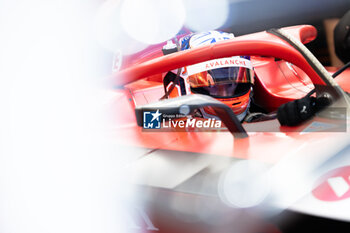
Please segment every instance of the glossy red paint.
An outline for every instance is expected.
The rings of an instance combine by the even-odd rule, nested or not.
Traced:
[[[162,44],[149,47],[146,51],[130,56],[124,60],[121,71],[112,75],[116,85],[122,87],[112,90],[115,124],[113,130],[113,135],[117,143],[135,148],[141,148],[148,152],[144,155],[149,159],[156,150],[162,150],[170,154],[171,159],[165,163],[172,163],[177,156],[181,157],[186,152],[194,152],[191,156],[199,156],[208,155],[217,158],[260,160],[266,163],[275,164],[289,156],[304,156],[317,159],[319,155],[338,145],[340,140],[349,136],[347,132],[334,132],[330,138],[329,132],[321,132],[307,133],[303,132],[313,121],[322,122],[322,119],[315,118],[295,127],[282,127],[277,120],[272,120],[253,123],[244,123],[243,126],[250,136],[246,138],[234,138],[226,129],[219,132],[180,132],[175,130],[164,132],[146,132],[136,124],[135,107],[158,101],[165,94],[162,79],[166,71],[211,59],[236,55],[252,55],[251,59],[255,70],[254,97],[258,104],[269,111],[275,110],[283,103],[303,97],[312,88],[312,84],[324,84],[321,79],[301,55],[298,51],[275,36],[264,32],[260,32],[205,46],[164,56],[161,53]],[[345,192],[339,199],[325,182],[330,178],[340,176],[347,180],[350,174],[350,167],[345,167],[331,172],[322,177],[313,193],[316,198],[325,201],[336,201],[350,197],[350,191]],[[303,25],[283,29],[297,38],[304,44],[316,38],[316,30],[313,26]],[[150,217],[160,232],[175,232],[173,222],[165,217],[164,212],[155,212]],[[350,75],[350,70],[347,70],[334,80],[346,91],[350,91],[350,83],[347,79]],[[280,232],[275,226],[266,225],[266,232]],[[161,188],[159,192],[167,192],[164,196],[169,197],[169,190]],[[172,195],[184,195],[184,193],[172,192]],[[191,229],[186,225],[181,225],[182,229]],[[192,229],[203,227],[200,223]],[[329,68],[330,74],[337,69]],[[159,224],[163,218],[165,225]],[[283,60],[276,60],[270,57],[276,57]],[[292,62],[295,66],[289,65],[287,61]],[[143,226],[149,227],[144,221]],[[172,176],[178,176],[177,171]],[[146,220],[143,215],[141,220]]]
[[[257,159],[272,163],[277,161],[284,155],[280,152],[294,150],[303,144],[316,145],[321,149],[325,146],[320,142],[328,137],[327,133],[300,134],[310,123],[310,121],[296,127],[281,127],[277,120],[245,124],[242,126],[249,132],[249,137],[244,139],[235,139],[228,131],[216,132],[145,132],[136,125],[134,107],[157,101],[164,95],[162,80],[162,73],[170,70],[210,59],[235,55],[262,55],[283,58],[285,61],[276,61],[272,58],[257,56],[252,57],[256,78],[254,93],[256,99],[260,99],[261,106],[272,111],[285,102],[302,97],[312,86],[311,82],[316,83],[323,82],[300,54],[292,47],[273,35],[263,32],[252,34],[188,50],[138,63],[112,75],[117,85],[123,85],[125,89],[115,89],[115,109],[120,109],[116,115],[116,138],[125,144],[140,147],[192,152],[218,155],[249,159]],[[284,30],[300,39],[304,43],[311,41],[316,37],[316,28],[307,25],[284,28]],[[286,61],[290,61],[299,67],[294,66],[292,71]],[[337,79],[344,85],[348,85],[340,75]]]

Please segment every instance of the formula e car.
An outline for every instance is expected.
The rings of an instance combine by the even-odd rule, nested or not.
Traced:
[[[332,67],[324,68],[304,45],[316,38],[317,32],[313,26],[302,25],[265,31],[233,38],[187,50],[177,51],[164,55],[162,49],[167,43],[151,46],[146,50],[130,56],[117,56],[112,77],[116,87],[113,91],[116,124],[114,133],[119,145],[129,148],[138,155],[131,168],[138,200],[130,221],[131,228],[138,232],[306,232],[321,228],[332,231],[340,226],[349,226],[350,194],[350,155],[349,114],[350,70],[345,70],[333,79],[332,75],[338,70]],[[175,73],[183,67],[232,56],[250,56],[254,76],[252,113],[274,117],[260,118],[256,121],[240,121],[230,107],[210,96],[201,94],[189,94],[163,98],[167,93],[163,78],[170,72]],[[211,130],[190,123],[189,127],[180,127],[180,121],[202,121],[201,126],[208,120],[196,114],[197,109],[211,107],[222,124],[217,130],[211,123]],[[303,105],[305,98],[312,98],[323,106],[316,109],[307,104]],[[298,114],[313,110],[306,118]]]

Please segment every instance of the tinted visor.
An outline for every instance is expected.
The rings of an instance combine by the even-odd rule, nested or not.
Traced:
[[[225,58],[213,60],[197,64],[187,67],[188,77],[188,81],[192,88],[205,87],[211,87],[216,85],[231,84],[232,87],[239,83],[251,83],[250,68],[251,70],[250,60],[244,58],[236,57],[232,58]]]
[[[201,94],[209,95],[216,98],[229,98],[238,97],[243,95],[249,92],[251,85],[250,83],[234,83],[230,84],[220,84],[211,86],[203,87],[191,88],[192,92],[196,93]]]

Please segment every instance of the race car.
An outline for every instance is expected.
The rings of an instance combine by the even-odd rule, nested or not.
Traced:
[[[128,57],[117,56],[112,76],[115,87],[113,91],[114,105],[118,112],[114,134],[119,144],[135,150],[139,155],[132,165],[133,179],[138,195],[137,207],[131,215],[137,219],[130,220],[132,228],[138,232],[305,232],[328,226],[348,226],[350,202],[350,172],[349,115],[350,69],[337,72],[335,68],[324,68],[304,45],[316,38],[317,30],[311,25],[300,25],[229,38],[180,50],[177,42],[191,36],[189,31],[182,32],[172,41],[152,46],[146,50]],[[231,58],[233,65],[219,67],[226,69],[234,68],[239,70],[251,68],[253,79],[249,79],[249,97],[245,106],[249,111],[242,117],[238,117],[233,102],[228,105],[214,95],[194,92],[191,80],[193,74],[206,72],[205,86],[207,90],[215,85],[212,69],[193,73],[187,72],[192,68],[215,62],[224,66]],[[307,228],[291,228],[288,221],[294,222],[301,217],[310,220]],[[210,116],[203,114],[206,109],[211,109]],[[254,114],[249,120],[245,117]],[[336,72],[336,78],[331,77]]]

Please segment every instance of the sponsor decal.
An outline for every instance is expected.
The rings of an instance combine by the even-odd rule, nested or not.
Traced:
[[[191,75],[210,70],[219,68],[232,67],[244,67],[252,70],[252,66],[250,60],[244,58],[238,57],[232,57],[230,58],[224,58],[211,60],[196,64],[188,66],[187,67],[187,75]]]
[[[318,180],[316,188],[312,192],[313,196],[322,201],[330,202],[343,200],[350,197],[350,166],[345,166],[330,171],[323,176]]]

